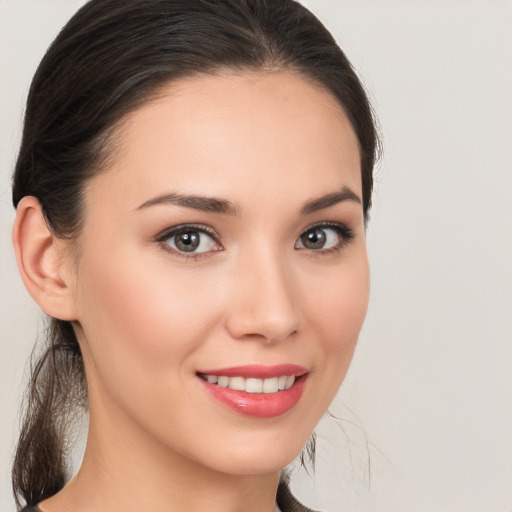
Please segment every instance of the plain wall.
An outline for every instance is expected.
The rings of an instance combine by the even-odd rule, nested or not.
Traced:
[[[371,305],[351,370],[330,412],[342,420],[324,420],[319,427],[317,468],[314,482],[299,471],[293,489],[307,502],[325,511],[508,512],[512,509],[512,206],[512,160],[511,155],[512,125],[512,3],[507,0],[310,0],[305,2],[331,29],[362,77],[380,119],[385,153],[376,177],[374,208],[368,230],[372,276]],[[31,346],[43,327],[41,317],[18,277],[9,234],[14,216],[10,198],[10,176],[19,143],[23,110],[29,81],[48,44],[81,2],[72,0],[0,0],[0,432],[0,510],[14,510],[9,473],[21,398]]]

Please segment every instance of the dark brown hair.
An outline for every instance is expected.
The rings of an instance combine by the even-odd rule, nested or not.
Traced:
[[[74,240],[80,232],[84,183],[103,169],[111,151],[112,133],[126,115],[148,101],[169,81],[201,74],[213,74],[226,71],[290,70],[331,92],[337,98],[351,123],[359,141],[364,212],[367,217],[371,200],[374,167],[378,146],[374,118],[366,95],[350,63],[325,27],[303,5],[291,0],[92,0],[83,6],[57,36],[38,67],[29,91],[21,146],[13,178],[13,201],[15,208],[23,196],[31,195],[38,198],[49,228],[58,236]],[[26,403],[25,414],[13,468],[13,487],[17,503],[34,504],[58,492],[65,484],[67,461],[67,433],[73,409],[87,403],[82,359],[72,323],[50,318],[48,345],[33,367]]]

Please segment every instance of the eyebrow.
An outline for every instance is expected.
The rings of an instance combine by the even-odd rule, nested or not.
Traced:
[[[354,193],[351,189],[346,186],[344,186],[341,191],[328,194],[316,199],[307,202],[302,208],[300,213],[304,216],[320,210],[325,209],[345,201],[352,201],[362,205],[361,200],[358,195]]]
[[[157,205],[174,205],[208,212],[237,216],[240,211],[239,206],[232,202],[224,199],[194,195],[187,195],[175,193],[167,193],[148,200],[138,207],[137,210],[143,209]],[[361,199],[349,188],[345,186],[338,192],[330,193],[321,197],[306,202],[300,211],[301,216],[305,216],[317,211],[328,208],[344,201],[352,201],[361,204]]]
[[[175,193],[168,193],[156,197],[147,201],[137,208],[137,210],[144,209],[156,205],[175,205],[198,210],[229,215],[238,215],[239,208],[233,203],[227,200],[194,195],[186,195]]]

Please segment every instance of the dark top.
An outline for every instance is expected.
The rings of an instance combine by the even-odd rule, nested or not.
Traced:
[[[290,491],[288,486],[285,482],[281,482],[278,488],[276,500],[281,512],[315,512],[310,509],[304,506],[297,501],[293,496]],[[27,507],[22,510],[22,512],[42,512],[36,505],[31,507]]]

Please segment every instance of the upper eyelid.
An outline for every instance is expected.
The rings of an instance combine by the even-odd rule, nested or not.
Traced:
[[[310,225],[301,231],[301,235],[302,234],[312,229],[317,228],[330,228],[334,229],[338,228],[342,230],[351,235],[355,235],[355,231],[346,224],[341,222],[331,221],[320,221]]]
[[[344,227],[344,224],[339,222],[331,221],[319,221],[307,226],[303,231],[303,232],[313,228],[318,227],[324,226],[326,227],[333,226],[333,227],[337,226]]]
[[[221,235],[215,230],[210,226],[203,224],[189,223],[181,224],[167,228],[160,232],[155,238],[158,241],[164,241],[170,237],[174,234],[189,230],[194,230],[199,231],[208,235],[212,237],[216,242],[220,243],[222,239]]]

